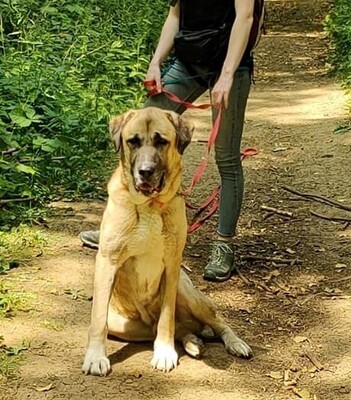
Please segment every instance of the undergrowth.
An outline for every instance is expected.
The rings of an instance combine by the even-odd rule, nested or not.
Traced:
[[[351,117],[351,21],[350,17],[351,13],[351,4],[350,0],[334,0],[332,3],[332,7],[326,18],[325,24],[325,28],[329,36],[331,44],[331,48],[330,61],[338,77],[342,84],[346,89],[348,94],[348,104]]]
[[[24,226],[14,228],[9,232],[0,232],[0,319],[3,318],[11,317],[15,314],[17,310],[27,310],[32,299],[32,295],[15,288],[16,282],[8,279],[7,274],[11,269],[26,265],[32,259],[41,255],[47,242],[45,235],[40,230]]]
[[[8,274],[11,269],[26,265],[32,258],[41,256],[47,243],[47,239],[44,233],[37,229],[22,225],[8,232],[0,232],[0,326],[1,324],[1,319],[14,317],[18,311],[30,311],[34,297],[32,293],[22,291],[18,286],[18,279],[12,275],[11,280]],[[10,379],[15,379],[18,375],[18,368],[21,357],[20,352],[28,349],[28,345],[24,341],[20,346],[12,347],[7,346],[4,342],[4,338],[0,335],[0,392],[1,390],[1,385],[5,384]]]
[[[0,0],[0,208],[0,227],[7,214],[15,214],[19,207],[18,203],[1,204],[2,199],[30,198],[32,203],[22,203],[21,208],[29,208],[57,197],[86,198],[102,195],[109,171],[105,167],[111,155],[111,149],[107,128],[110,116],[140,105],[145,97],[141,82],[145,75],[149,59],[156,42],[169,3],[159,0],[152,1],[106,0],[91,2],[84,0],[47,0],[38,2],[34,0]],[[12,222],[6,219],[6,223],[16,224],[19,218]]]
[[[6,383],[10,379],[16,378],[19,374],[19,365],[21,358],[21,352],[29,348],[29,344],[24,341],[20,346],[12,347],[7,346],[4,342],[4,338],[0,335],[0,385]]]

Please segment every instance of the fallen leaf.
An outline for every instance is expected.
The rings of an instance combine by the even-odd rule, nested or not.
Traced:
[[[267,376],[277,380],[281,380],[283,379],[283,375],[282,372],[278,371],[271,371],[271,373],[270,371],[268,375],[267,373]]]
[[[292,339],[296,342],[294,343],[301,343],[309,340],[307,339],[309,338],[302,336],[296,336]]]
[[[52,388],[53,390],[53,383],[50,383],[50,384],[44,387],[35,387],[35,390],[39,392],[46,392],[51,390]]]
[[[250,314],[253,312],[248,308],[246,308],[242,307],[238,310],[244,312],[248,314]]]
[[[345,386],[341,386],[341,387],[337,389],[339,393],[340,392],[342,394],[349,394],[351,393],[351,389],[349,387]]]
[[[337,263],[335,266],[336,269],[342,269],[347,268],[347,265],[342,263]]]
[[[319,248],[315,248],[314,251],[317,252],[324,252],[327,250],[325,248],[321,247]]]
[[[298,397],[303,399],[304,400],[314,400],[318,398],[309,391],[310,390],[305,389],[301,389],[293,388],[293,391]]]
[[[295,386],[297,385],[297,381],[294,379],[290,379],[292,380],[284,381],[284,385],[288,387]]]
[[[190,257],[197,258],[201,258],[202,257],[201,254],[196,253],[192,253],[191,255],[190,253]]]
[[[299,369],[297,365],[293,365],[288,369],[292,372],[298,372]]]
[[[138,371],[137,370],[133,372],[132,375],[136,378],[141,378],[142,376],[142,374]]]
[[[289,381],[289,370],[285,370],[284,373],[284,381]]]
[[[192,269],[186,265],[184,264],[182,264],[182,267],[187,271],[190,273],[192,272]]]
[[[275,152],[282,152],[287,150],[287,148],[283,147],[276,147],[272,148],[272,151]]]

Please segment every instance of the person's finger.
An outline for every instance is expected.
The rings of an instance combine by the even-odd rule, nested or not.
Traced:
[[[144,86],[147,91],[150,92],[154,89],[154,84],[152,79],[149,78],[151,77],[147,75],[145,78],[144,82]]]
[[[158,93],[161,93],[162,91],[162,84],[160,76],[158,76],[155,78],[156,84],[156,88]]]
[[[214,107],[219,109],[221,106],[221,105],[223,98],[223,93],[221,92],[215,92],[214,97],[214,101],[213,103]]]
[[[228,107],[229,97],[229,93],[227,92],[225,92],[223,98],[224,108],[227,109]]]

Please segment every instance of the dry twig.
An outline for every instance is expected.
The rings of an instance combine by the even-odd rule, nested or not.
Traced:
[[[318,213],[312,210],[310,210],[311,215],[313,215],[319,218],[326,220],[340,222],[346,222],[350,223],[351,222],[351,218],[349,217],[338,217],[330,216]]]
[[[245,255],[247,256],[242,256],[241,259],[245,261],[262,261],[279,263],[286,264],[301,264],[302,262],[301,260],[297,259],[286,259],[278,257],[268,257],[252,255]]]
[[[318,360],[317,359],[315,356],[308,352],[306,352],[305,351],[304,356],[308,358],[313,365],[320,371],[324,369],[324,367],[322,363]]]
[[[261,210],[266,211],[270,213],[274,213],[282,216],[289,217],[293,217],[293,213],[288,211],[282,210],[275,208],[263,205],[261,206]]]
[[[351,212],[351,206],[349,206],[335,200],[330,199],[326,197],[320,195],[308,193],[304,193],[300,192],[293,188],[286,186],[282,186],[282,189],[299,196],[312,200],[327,204],[341,209],[346,210]]]
[[[350,280],[351,280],[351,275],[349,276],[348,276],[341,278],[338,279],[325,281],[325,283],[337,283],[344,282]]]
[[[3,205],[14,202],[24,202],[34,200],[34,197],[29,197],[27,198],[20,198],[8,199],[4,199],[0,200],[0,205]]]

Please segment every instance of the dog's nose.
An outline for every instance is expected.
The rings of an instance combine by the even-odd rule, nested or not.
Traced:
[[[139,174],[143,179],[147,180],[151,178],[155,171],[155,167],[153,166],[146,166],[144,167],[139,169]]]

